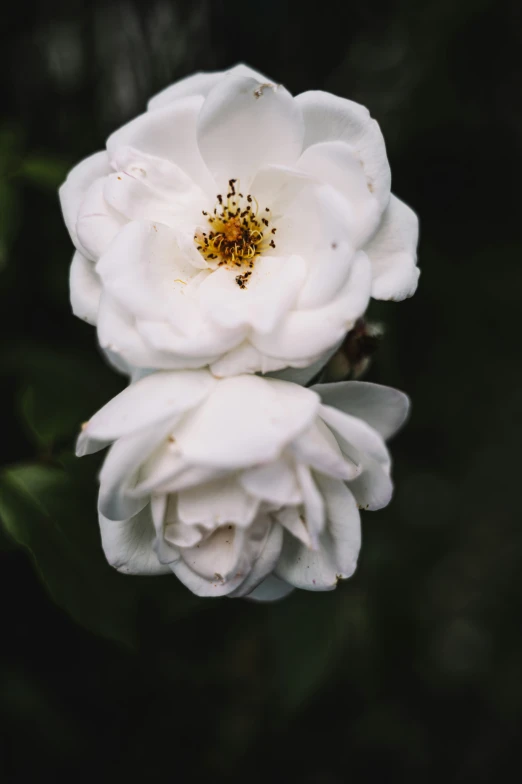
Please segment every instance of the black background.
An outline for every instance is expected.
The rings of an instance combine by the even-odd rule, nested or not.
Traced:
[[[522,5],[504,0],[407,0],[301,4],[155,0],[95,3],[21,0],[2,10],[0,164],[0,367],[3,397],[0,451],[5,465],[33,465],[46,486],[28,494],[4,480],[0,511],[7,531],[1,535],[0,593],[2,604],[0,714],[3,726],[0,768],[5,781],[39,781],[45,774],[74,781],[294,781],[316,784],[385,780],[473,782],[503,781],[519,767],[522,639],[522,529],[520,523],[520,381],[522,106]],[[395,193],[416,209],[421,219],[420,289],[409,302],[372,304],[370,318],[384,323],[387,332],[367,378],[404,389],[413,399],[412,419],[392,445],[397,493],[389,509],[363,516],[363,550],[356,576],[330,594],[297,594],[273,607],[228,600],[194,600],[171,578],[125,578],[104,564],[97,537],[95,507],[96,457],[78,464],[70,455],[78,425],[124,385],[97,355],[93,329],[70,315],[67,276],[72,252],[55,191],[71,165],[102,147],[109,132],[145,108],[146,99],[165,85],[194,71],[226,68],[242,60],[297,92],[321,88],[366,104],[380,123],[387,142]]]

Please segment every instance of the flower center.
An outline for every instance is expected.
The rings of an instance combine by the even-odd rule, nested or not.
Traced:
[[[236,277],[236,281],[240,288],[245,288],[256,258],[268,249],[276,247],[274,239],[276,228],[271,226],[271,210],[266,206],[262,211],[257,201],[250,193],[246,196],[236,190],[236,180],[229,180],[229,190],[225,199],[219,194],[212,214],[202,211],[208,222],[208,231],[197,230],[194,238],[198,250],[210,265],[216,267],[226,266],[232,269],[243,267],[246,271]]]

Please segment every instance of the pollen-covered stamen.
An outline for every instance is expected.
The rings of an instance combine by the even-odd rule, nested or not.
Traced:
[[[255,197],[250,194],[245,196],[236,189],[237,180],[231,179],[229,183],[229,190],[225,197],[218,193],[216,206],[210,214],[202,211],[208,222],[208,230],[198,229],[194,237],[198,250],[209,264],[216,267],[224,266],[234,269],[240,268],[253,269],[255,258],[270,248],[275,249],[274,236],[277,228],[271,226],[271,210],[267,207],[261,210]],[[249,275],[236,275],[236,281],[241,288],[245,288]]]

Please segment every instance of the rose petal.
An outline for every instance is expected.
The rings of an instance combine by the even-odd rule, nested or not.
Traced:
[[[70,289],[70,297],[72,309],[75,316],[93,325],[96,324],[100,298],[101,294],[101,283],[99,277],[96,273],[94,263],[87,259],[78,251],[76,251],[71,264],[69,281]]]
[[[392,436],[404,423],[407,417],[409,409],[409,399],[405,394],[393,388],[372,383],[356,381],[348,381],[329,384],[317,384],[312,387],[320,396],[324,404],[363,420],[381,435],[386,440]]]
[[[248,527],[256,515],[259,504],[258,499],[247,493],[237,479],[232,476],[225,479],[220,479],[183,490],[179,493],[178,508],[178,514],[181,521],[188,525],[198,524],[208,528],[214,528],[224,525],[232,524],[242,527]]]
[[[382,212],[381,206],[370,188],[374,188],[367,180],[360,160],[352,147],[341,141],[329,141],[315,144],[305,149],[296,166],[337,190],[345,199],[348,208],[346,218],[352,225],[352,240],[354,247],[361,247],[369,238],[377,228]]]
[[[166,106],[174,101],[188,96],[199,95],[206,97],[210,91],[222,78],[228,74],[235,76],[246,76],[251,77],[261,82],[265,82],[268,80],[263,75],[243,64],[239,64],[228,71],[206,72],[199,72],[178,81],[163,90],[151,99],[148,104],[148,110],[154,110]]]
[[[275,575],[293,586],[307,590],[331,590],[336,587],[338,580],[350,577],[355,570],[360,546],[360,523],[358,510],[353,496],[342,481],[321,477],[318,481],[325,500],[327,523],[319,539],[318,549],[313,552],[289,534],[285,534],[282,552],[275,570]]]
[[[204,99],[201,95],[183,98],[155,111],[142,114],[112,134],[107,141],[107,148],[111,161],[116,159],[119,151],[125,147],[131,147],[143,153],[167,160],[176,164],[211,197],[215,197],[215,186],[199,151],[196,136],[196,123]]]
[[[111,172],[109,157],[105,150],[92,155],[78,163],[69,173],[65,181],[59,189],[59,195],[65,223],[73,241],[78,250],[85,253],[85,249],[79,243],[76,231],[76,224],[80,207],[86,192],[93,182]]]
[[[366,246],[365,250],[372,264],[373,274],[372,297],[379,299],[400,301],[413,295],[417,287],[420,271],[416,265],[417,256],[416,252],[418,239],[418,218],[408,206],[392,195],[390,202],[378,231]]]
[[[321,91],[308,91],[296,97],[296,101],[302,110],[305,126],[304,150],[317,143],[340,140],[350,145],[361,162],[368,184],[379,204],[381,212],[386,208],[390,197],[391,175],[383,137],[377,122],[371,118],[367,108],[352,101]]]
[[[130,435],[159,422],[166,420],[176,421],[178,417],[200,404],[210,393],[217,382],[207,370],[193,371],[188,370],[173,372],[165,371],[151,374],[131,385],[113,398],[91,418],[84,428],[79,443],[87,442],[91,440],[112,441],[124,436]]]
[[[301,151],[304,130],[300,111],[290,94],[281,86],[269,83],[260,84],[256,79],[229,75],[221,80],[207,96],[198,119],[197,137],[201,153],[211,172],[219,189],[225,188],[229,178],[239,179],[241,190],[245,193],[249,189],[253,178],[260,168],[268,164],[292,165],[297,159]]]
[[[177,430],[177,443],[181,453],[188,463],[231,470],[267,462],[276,458],[284,446],[308,426],[316,414],[319,399],[309,390],[279,381],[268,381],[256,376],[241,376],[221,380],[205,404],[187,417]]]
[[[150,505],[145,508],[129,519],[120,521],[109,520],[100,513],[99,520],[103,550],[109,564],[124,574],[147,575],[157,575],[171,573],[169,567],[161,564],[153,548],[155,537],[155,532],[150,513]]]

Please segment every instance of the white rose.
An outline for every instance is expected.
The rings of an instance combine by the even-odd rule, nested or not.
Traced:
[[[366,308],[369,296],[399,300],[414,293],[419,273],[416,267],[417,218],[407,206],[390,194],[390,171],[380,128],[363,106],[323,92],[311,91],[294,98],[284,89],[243,65],[224,73],[198,74],[178,82],[152,99],[146,112],[111,135],[106,150],[84,160],[71,171],[60,192],[65,220],[77,249],[71,268],[71,299],[74,313],[97,326],[100,343],[120,365],[167,369],[210,366],[217,376],[309,366],[331,351]]]
[[[354,572],[360,546],[359,508],[380,509],[391,499],[390,458],[384,442],[404,421],[408,408],[408,397],[394,389],[361,382],[347,382],[308,389],[293,383],[251,375],[217,380],[208,370],[156,372],[135,382],[100,410],[85,426],[78,442],[78,455],[93,452],[114,441],[100,474],[99,513],[103,545],[108,561],[120,571],[135,574],[173,572],[192,591],[201,596],[252,595],[258,598],[275,598],[294,587],[312,590],[330,590]]]

